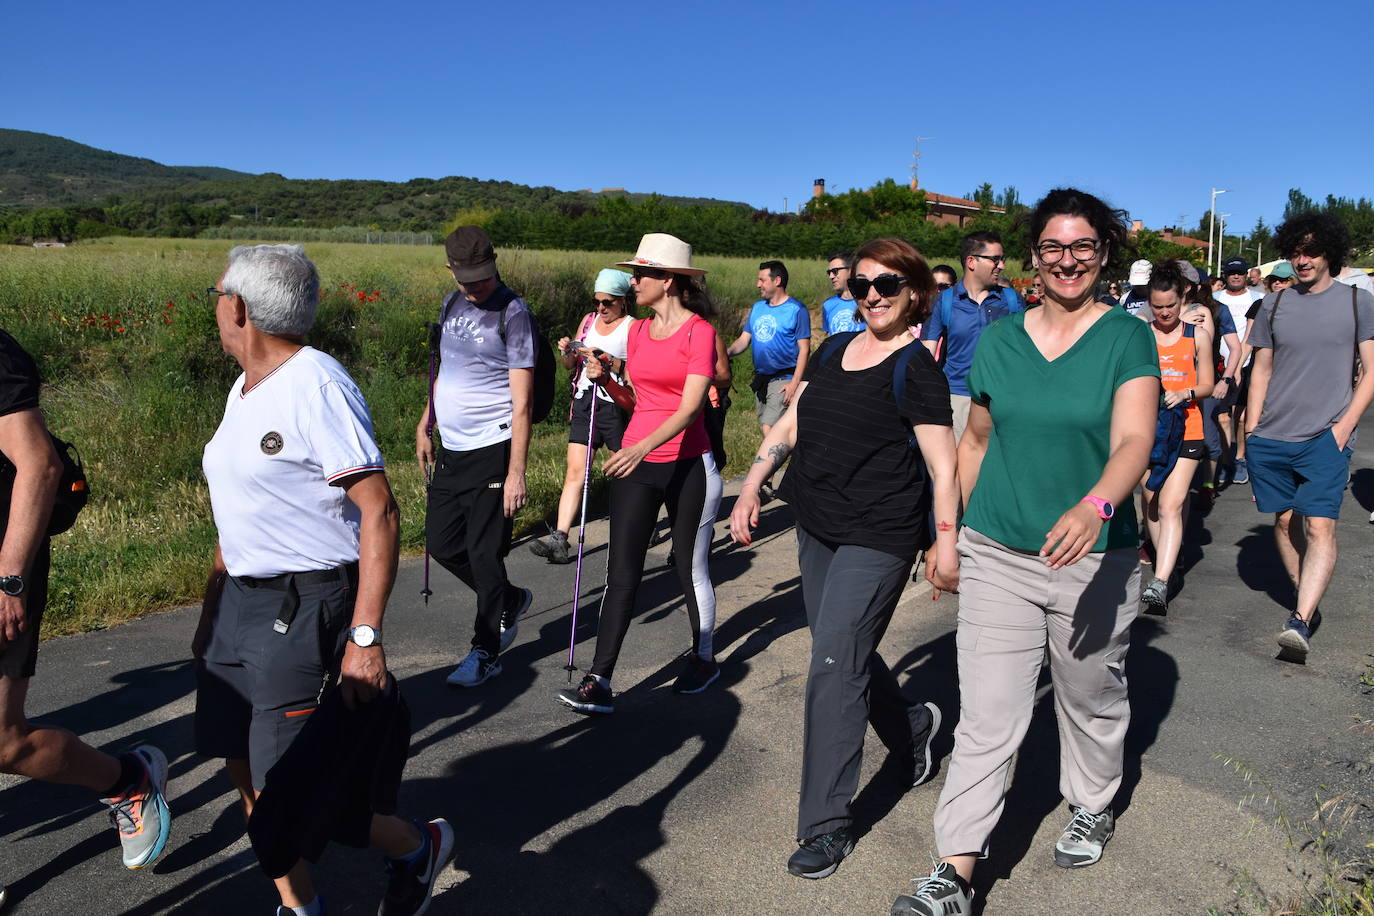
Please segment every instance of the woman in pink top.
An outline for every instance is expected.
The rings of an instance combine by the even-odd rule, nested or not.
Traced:
[[[633,613],[648,543],[662,505],[669,504],[676,569],[683,588],[692,630],[692,647],[673,691],[698,694],[719,676],[712,648],[716,602],[707,563],[722,487],[702,413],[709,385],[716,375],[716,332],[708,320],[713,308],[698,280],[706,271],[691,266],[691,246],[670,235],[655,233],[644,236],[635,258],[617,265],[633,268],[636,302],[652,313],[630,329],[624,387],[609,378],[596,361],[588,362],[588,375],[620,401],[633,400],[633,412],[620,449],[604,462],[603,471],[612,479],[607,583],[601,606],[596,651],[591,669],[577,688],[560,691],[558,700],[583,713],[612,713],[614,708],[610,680]]]

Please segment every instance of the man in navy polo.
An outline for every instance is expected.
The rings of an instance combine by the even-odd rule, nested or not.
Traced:
[[[986,328],[999,318],[1024,309],[1021,300],[1013,288],[999,286],[998,280],[1005,266],[1004,248],[999,235],[992,231],[976,231],[964,237],[960,246],[960,258],[964,271],[963,279],[951,288],[942,292],[922,330],[921,338],[928,350],[935,354],[941,338],[946,338],[943,349],[944,369],[950,386],[956,443],[962,434],[969,416],[970,400],[966,379],[978,341]]]

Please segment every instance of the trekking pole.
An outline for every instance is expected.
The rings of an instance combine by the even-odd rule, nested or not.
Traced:
[[[596,410],[598,397],[595,381],[587,392],[591,399],[588,424],[587,453],[585,465],[581,501],[581,514],[578,539],[578,545],[572,605],[572,615],[568,664],[564,667],[568,672],[568,679],[571,684],[573,671],[578,670],[575,665],[575,653],[577,614],[580,601],[580,588],[585,546],[585,534],[590,477],[592,465]]]
[[[426,437],[432,443],[433,432],[435,423],[434,398],[436,354],[439,335],[442,325],[437,323],[427,323],[429,359],[428,374],[428,408],[426,422]],[[420,593],[427,608],[429,599],[433,593],[430,587],[430,554],[426,535],[424,553],[424,584]],[[430,507],[430,493],[432,481],[432,470],[430,465],[424,465],[426,517]]]

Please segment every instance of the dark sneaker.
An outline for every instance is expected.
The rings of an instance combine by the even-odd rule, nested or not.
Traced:
[[[295,916],[296,911],[294,908],[279,904],[275,912],[275,916]],[[328,916],[328,912],[325,899],[323,895],[318,895],[319,909],[320,916]]]
[[[592,714],[609,714],[614,712],[613,694],[609,687],[601,684],[595,676],[587,674],[576,689],[565,689],[558,692],[556,699],[561,703],[583,713]]]
[[[1247,461],[1244,459],[1237,459],[1234,466],[1232,482],[1236,484],[1248,484],[1249,478]]]
[[[760,506],[764,506],[770,503],[777,497],[777,493],[771,484],[766,482],[759,487],[759,496]]]
[[[424,836],[424,848],[414,861],[387,859],[385,868],[388,874],[388,887],[377,916],[418,916],[428,910],[434,885],[438,875],[453,857],[454,835],[452,828],[446,820],[439,818],[425,824],[415,823]]]
[[[475,647],[445,680],[451,686],[474,687],[499,674],[502,670],[499,660],[483,649]]]
[[[567,533],[556,530],[546,536],[535,540],[530,543],[530,550],[537,556],[545,558],[551,563],[560,565],[570,563],[575,559],[575,552],[572,548]]]
[[[1167,597],[1168,587],[1165,581],[1155,577],[1143,591],[1141,597],[1141,611],[1146,614],[1161,616],[1167,615],[1168,604]]]
[[[1288,621],[1285,627],[1278,635],[1276,640],[1280,648],[1279,657],[1284,660],[1304,664],[1310,648],[1311,630],[1310,626],[1299,617],[1293,616]]]
[[[926,878],[912,879],[917,886],[915,893],[897,897],[889,911],[892,916],[971,916],[973,891],[950,863],[940,861]]]
[[[130,752],[143,764],[144,774],[138,785],[129,788],[119,796],[101,799],[110,808],[109,816],[120,836],[123,865],[129,869],[139,869],[151,864],[164,850],[170,833],[171,813],[165,798],[168,764],[165,755],[156,747],[142,745]]]
[[[835,871],[842,860],[853,852],[854,844],[852,835],[846,828],[807,839],[789,859],[787,869],[793,875],[810,879],[819,879],[827,877]]]
[[[702,692],[719,677],[719,668],[714,658],[709,660],[702,658],[693,652],[688,654],[684,669],[675,682],[672,689],[675,694],[696,694]]]
[[[913,772],[912,787],[918,786],[929,780],[933,774],[931,746],[939,730],[942,720],[941,710],[932,702],[925,702],[924,707],[930,712],[931,720],[929,727],[924,733],[913,736]]]
[[[1216,469],[1214,479],[1214,488],[1217,490],[1223,489],[1229,485],[1232,481],[1232,473],[1230,468],[1225,465],[1219,465]]]
[[[1098,814],[1093,814],[1078,806],[1071,806],[1073,816],[1055,846],[1054,859],[1056,865],[1066,868],[1086,867],[1096,863],[1101,857],[1103,846],[1114,835],[1114,816],[1110,808]]]
[[[521,616],[528,611],[532,604],[532,592],[526,588],[515,588],[511,602],[501,618],[499,647],[500,651],[504,651],[513,643],[518,631],[518,623]]]

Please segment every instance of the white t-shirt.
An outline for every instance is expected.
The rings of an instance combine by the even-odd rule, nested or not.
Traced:
[[[1334,278],[1339,282],[1374,294],[1374,281],[1369,274],[1357,268],[1346,268],[1341,275]]]
[[[1237,294],[1232,294],[1224,289],[1213,294],[1213,298],[1219,303],[1228,309],[1235,326],[1239,340],[1244,341],[1246,337],[1247,322],[1246,314],[1256,300],[1263,299],[1263,294],[1254,291],[1249,287]],[[1223,361],[1227,360],[1230,350],[1224,339],[1219,342],[1219,351]]]
[[[245,394],[241,374],[229,393],[222,423],[204,449],[203,464],[224,561],[230,575],[260,577],[333,568],[359,560],[359,512],[338,483],[351,475],[384,468],[365,399],[345,369],[333,357],[305,346]]]
[[[451,451],[470,451],[511,439],[513,410],[508,370],[535,367],[533,316],[527,304],[503,285],[479,307],[460,294],[454,294],[443,316],[440,349],[441,362],[434,393],[434,407],[442,446]],[[500,333],[502,312],[506,319],[504,345]]]
[[[589,349],[600,350],[617,359],[625,360],[628,352],[628,332],[636,319],[625,318],[608,334],[603,334],[598,331],[598,321],[594,319],[588,324],[585,333],[579,338]],[[577,380],[575,397],[580,398],[592,383],[579,368]],[[614,402],[603,387],[598,386],[597,394],[603,401]]]

